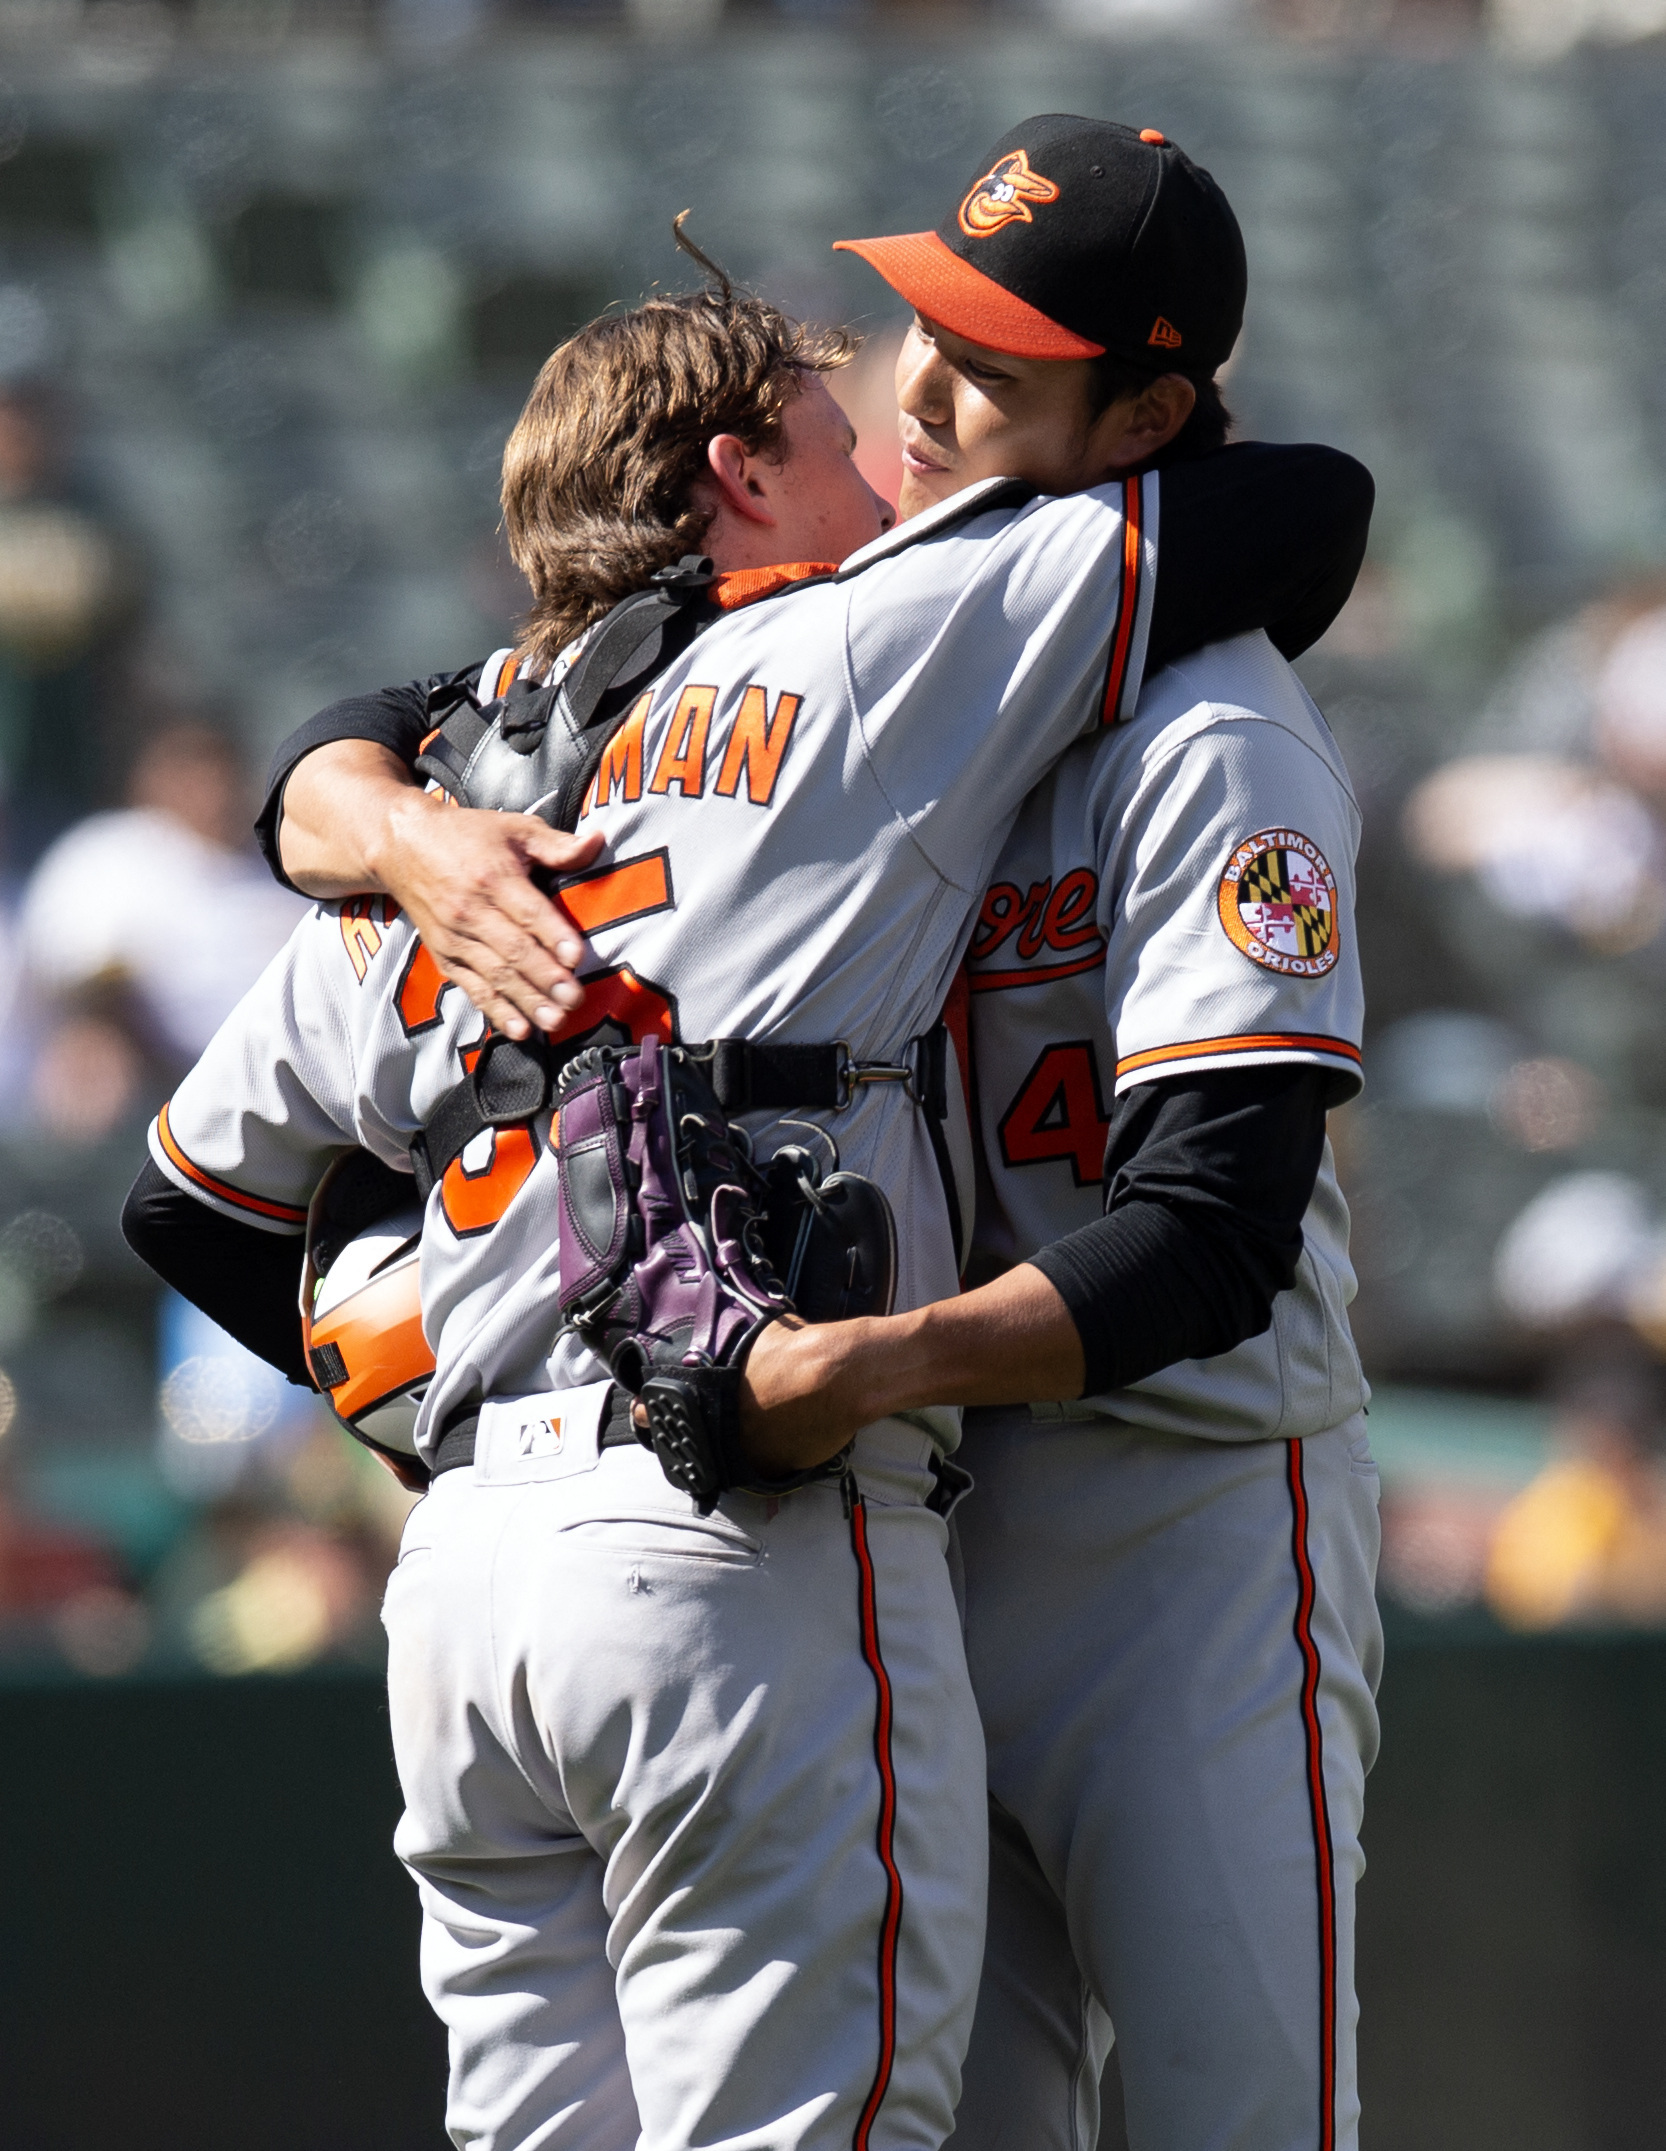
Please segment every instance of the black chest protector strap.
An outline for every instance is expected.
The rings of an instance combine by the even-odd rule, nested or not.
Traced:
[[[535,813],[559,829],[575,830],[586,789],[633,702],[716,615],[706,595],[715,572],[709,559],[692,555],[656,575],[649,587],[626,598],[599,622],[574,662],[553,686],[515,681],[504,696],[481,710],[469,702],[430,709],[438,721],[416,763],[416,770],[468,807]]]

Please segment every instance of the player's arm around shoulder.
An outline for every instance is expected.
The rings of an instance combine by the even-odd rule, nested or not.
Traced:
[[[1156,475],[1061,497],[1038,497],[970,513],[860,570],[848,583],[848,683],[864,751],[879,788],[946,881],[964,889],[981,885],[992,843],[1051,764],[1079,738],[1131,711],[1143,669],[1156,561]]]
[[[301,727],[277,749],[259,825],[262,848],[278,879],[316,898],[334,900],[361,893],[391,896],[412,920],[442,970],[500,1030],[513,1037],[555,1028],[584,997],[572,974],[582,950],[568,918],[530,879],[535,870],[558,876],[591,863],[598,840],[568,836],[529,816],[485,814],[461,809],[421,785],[413,766],[427,724],[420,684],[334,705]]]
[[[1013,481],[999,481],[947,502],[866,547],[839,572],[849,605],[847,630],[854,693],[864,711],[882,711],[887,695],[928,668],[963,667],[978,686],[999,688],[1052,638],[1102,651],[1120,620],[1132,646],[1141,599],[1155,579],[1161,479],[1151,473],[1062,496],[1039,495]]]

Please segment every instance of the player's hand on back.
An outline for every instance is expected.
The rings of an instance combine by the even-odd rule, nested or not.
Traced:
[[[554,830],[534,816],[455,808],[429,795],[418,795],[412,805],[392,817],[378,853],[379,879],[405,910],[444,975],[455,983],[498,1030],[515,1039],[535,1028],[552,1032],[585,997],[573,971],[583,954],[583,944],[564,910],[534,887],[529,875],[539,866],[562,874],[588,866],[602,846],[599,833],[578,837]]]
[[[283,870],[298,890],[326,901],[370,891],[391,895],[407,913],[441,969],[500,1031],[520,1039],[534,1027],[552,1031],[584,997],[572,973],[584,950],[570,918],[528,878],[536,867],[563,874],[590,865],[600,847],[600,836],[576,837],[554,830],[533,816],[459,809],[423,788],[413,773],[390,749],[368,740],[345,737],[317,747],[295,764],[284,786],[277,840]]]

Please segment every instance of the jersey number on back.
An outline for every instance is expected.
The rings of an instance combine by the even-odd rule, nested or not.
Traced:
[[[1080,1041],[1050,1045],[1041,1052],[998,1124],[1001,1159],[1010,1168],[1068,1159],[1077,1188],[1100,1182],[1110,1125],[1102,1098],[1098,1065],[1089,1042]]]
[[[497,1223],[533,1172],[539,1154],[531,1123],[495,1129],[477,1140],[481,1154],[471,1171],[467,1152],[453,1160],[441,1180],[441,1206],[454,1233],[461,1240],[489,1230]],[[585,977],[586,1001],[558,1037],[575,1048],[582,1042],[638,1044],[651,1034],[670,1044],[676,1036],[675,1003],[661,988],[638,979],[627,965]],[[463,1065],[471,1068],[483,1041],[462,1050]]]

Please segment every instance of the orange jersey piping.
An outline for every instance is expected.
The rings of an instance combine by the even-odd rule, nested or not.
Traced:
[[[158,1116],[157,1125],[159,1140],[169,1161],[193,1183],[222,1201],[272,1220],[303,1227],[307,1217],[307,1208],[276,1202],[249,1194],[215,1177],[196,1165],[181,1148],[171,1130],[168,1107],[165,1103]]]
[[[1124,482],[1124,542],[1121,587],[1101,721],[1107,727],[1118,721],[1128,662],[1141,594],[1143,507],[1142,480],[1135,478]]]
[[[1341,1039],[1318,1034],[1255,1034],[1188,1041],[1131,1055],[1117,1062],[1116,1078],[1161,1063],[1209,1057],[1227,1057],[1269,1052],[1317,1053],[1343,1058],[1358,1066],[1363,1061],[1360,1047]]]

